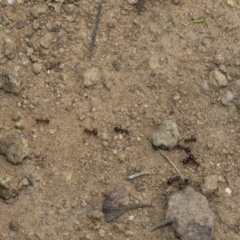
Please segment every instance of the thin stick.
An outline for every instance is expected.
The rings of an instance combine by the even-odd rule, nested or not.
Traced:
[[[96,209],[95,205],[93,202],[90,206],[78,212],[70,217],[70,219],[72,219],[82,215],[86,214],[91,211]]]
[[[138,177],[146,175],[150,175],[152,173],[145,171],[144,172],[136,173],[129,176],[126,178],[130,180]]]
[[[163,227],[173,222],[173,221],[169,219],[165,219],[161,221],[153,226],[152,227],[150,230],[151,232],[161,227]]]
[[[167,160],[169,161],[169,162],[175,169],[178,173],[184,182],[184,178],[185,179],[181,173],[172,161],[163,153],[160,149],[156,148],[161,155]],[[147,137],[148,140],[153,144],[151,140]]]
[[[102,9],[102,2],[99,4],[98,11],[96,19],[95,24],[92,35],[92,40],[90,46],[90,53],[89,60],[91,59],[94,47],[95,47],[96,38],[99,24],[100,20],[101,13]]]

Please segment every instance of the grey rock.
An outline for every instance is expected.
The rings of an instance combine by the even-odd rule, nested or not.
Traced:
[[[40,73],[42,69],[42,65],[39,63],[34,63],[33,66],[33,71],[35,74],[39,74]]]
[[[209,175],[211,176],[206,176],[204,179],[203,183],[201,184],[201,188],[202,192],[205,196],[209,196],[210,195],[216,190],[217,190],[218,186],[218,176],[216,175]]]
[[[7,161],[8,161],[14,164],[17,164],[22,162],[24,158],[28,157],[29,153],[27,135],[25,132],[18,130],[14,130],[10,131],[3,128],[0,132],[0,154],[6,156]]]
[[[54,38],[55,34],[51,32],[46,33],[40,40],[40,44],[45,48],[48,49],[50,46]]]
[[[8,74],[2,75],[1,74],[0,78],[2,82],[2,86],[3,90],[7,93],[19,94],[22,89],[25,85],[26,81],[25,77],[26,77],[25,73],[20,66],[15,66],[10,69]]]
[[[177,235],[183,240],[210,240],[213,234],[215,221],[215,217],[214,213],[210,209],[206,197],[197,192],[190,187],[188,187],[181,191],[173,193],[169,198],[168,203],[166,214],[166,219],[172,220],[172,225]]]
[[[121,67],[121,66],[120,62],[116,59],[112,62],[112,65],[116,71],[120,71]]]
[[[12,177],[6,174],[0,174],[0,197],[1,197],[5,199],[9,199],[15,197],[19,194],[18,184],[14,177]]]
[[[38,6],[34,6],[32,10],[31,9],[30,13],[33,17],[38,18],[42,15],[46,13],[47,13],[48,8],[46,7],[48,6],[40,6],[36,5]]]
[[[174,121],[170,120],[167,120],[161,124],[158,131],[153,134],[152,137],[152,142],[154,146],[159,147],[166,149],[168,149],[172,148],[177,145],[178,142],[180,138],[180,136],[177,125]]]
[[[17,48],[16,43],[7,35],[0,34],[0,64],[3,64],[7,62],[8,60],[13,59],[16,54]]]
[[[10,221],[9,225],[9,229],[13,231],[18,231],[20,227],[20,223],[19,225],[18,221]]]
[[[95,67],[88,69],[83,73],[83,78],[84,82],[83,82],[85,87],[89,87],[95,85],[101,78],[101,74],[99,69]]]
[[[227,91],[221,98],[221,103],[225,106],[229,104],[234,98],[234,94],[230,91]]]
[[[9,19],[6,17],[8,16],[2,15],[1,24],[5,26],[9,24]]]
[[[217,70],[213,70],[210,74],[210,84],[217,87],[225,87],[229,84],[228,83],[226,76],[218,70],[216,69]]]

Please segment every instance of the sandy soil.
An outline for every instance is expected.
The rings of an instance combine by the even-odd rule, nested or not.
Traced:
[[[216,174],[218,178],[218,188],[208,199],[211,208],[216,215],[216,225],[214,235],[215,240],[240,239],[239,195],[240,177],[239,115],[240,69],[239,0],[195,1],[185,0],[174,6],[170,0],[146,0],[145,9],[139,12],[125,0],[103,1],[102,10],[95,47],[89,61],[91,38],[95,23],[99,1],[88,0],[64,1],[63,6],[57,5],[55,1],[27,1],[8,5],[2,0],[0,4],[0,17],[6,16],[10,23],[0,25],[0,34],[7,34],[17,45],[17,52],[14,58],[0,66],[1,75],[14,65],[22,66],[28,83],[19,95],[13,95],[0,90],[0,123],[2,127],[14,128],[16,124],[11,117],[18,112],[22,115],[19,124],[28,135],[30,157],[17,166],[12,165],[1,155],[1,172],[17,177],[28,176],[35,184],[24,191],[12,202],[8,204],[1,198],[0,205],[0,239],[32,239],[59,239],[68,240],[87,239],[91,240],[100,239],[118,240],[123,239],[177,239],[170,225],[150,233],[149,228],[164,217],[165,213],[167,196],[179,188],[165,184],[167,179],[177,174],[174,170],[151,146],[147,139],[161,122],[167,119],[177,122],[182,140],[193,135],[197,137],[197,142],[189,145],[198,159],[200,166],[181,164],[186,154],[180,150],[170,151],[166,153],[186,177],[190,179],[195,189],[201,192],[200,185],[205,177]],[[118,183],[124,184],[129,191],[129,203],[152,203],[154,207],[134,210],[130,211],[111,223],[106,223],[100,213],[104,197],[102,193],[111,189]],[[99,68],[98,81],[91,87],[84,86],[84,73],[91,68]],[[228,84],[224,87],[214,86],[211,81],[211,72],[217,69],[226,77]],[[75,217],[71,217],[94,203],[98,212],[99,220],[86,214]],[[43,47],[40,40],[48,32],[51,25],[56,27],[53,32],[54,36],[48,48]],[[147,170],[153,174],[130,180],[126,179],[130,174]],[[46,12],[35,17],[30,13],[36,7],[48,6]],[[222,100],[227,91],[234,93],[234,99],[223,106]],[[10,231],[9,224],[10,220],[18,221],[21,228],[17,231]],[[129,130],[129,135],[119,134],[113,131],[117,125]],[[84,132],[84,128],[98,128],[98,137]],[[33,62],[38,62],[42,67],[39,73],[33,73]],[[191,24],[190,20],[205,17],[205,23]],[[49,119],[49,123],[35,121],[37,119]],[[226,188],[231,189],[231,194],[226,193]],[[25,65],[23,59],[30,59]]]

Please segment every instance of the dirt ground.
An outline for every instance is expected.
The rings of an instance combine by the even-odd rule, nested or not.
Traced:
[[[239,115],[240,105],[240,37],[239,33],[240,21],[240,0],[209,1],[183,0],[179,5],[175,5],[169,0],[146,0],[145,6],[140,12],[126,0],[102,1],[102,10],[95,47],[89,60],[91,40],[100,0],[58,1],[37,1],[31,0],[17,1],[10,5],[3,0],[0,3],[0,34],[7,34],[17,45],[16,56],[0,66],[1,75],[16,65],[22,66],[27,82],[19,95],[9,94],[0,89],[0,127],[16,128],[16,122],[12,120],[15,114],[22,115],[17,125],[28,134],[30,157],[18,165],[13,165],[6,161],[5,157],[0,155],[1,167],[0,172],[20,178],[26,175],[33,181],[33,185],[21,192],[18,197],[6,204],[4,200],[0,199],[0,239],[49,240],[55,239],[72,240],[85,239],[89,240],[102,239],[116,240],[125,239],[177,239],[171,226],[164,227],[153,232],[149,230],[151,226],[164,218],[167,196],[178,189],[176,185],[170,186],[166,184],[167,179],[176,175],[174,169],[152,147],[147,139],[162,121],[169,119],[177,122],[182,140],[195,135],[197,142],[189,144],[200,163],[199,168],[192,164],[183,165],[182,160],[186,155],[181,149],[165,152],[191,182],[196,191],[202,192],[200,186],[206,176],[218,175],[218,188],[208,199],[210,207],[216,215],[216,223],[214,233],[214,240],[240,240],[240,203],[239,199],[240,185],[240,139]],[[118,183],[124,184],[129,192],[130,203],[152,203],[154,207],[129,211],[113,222],[107,223],[100,214],[103,200],[103,193],[112,189]],[[84,82],[84,72],[98,68],[98,81],[88,88]],[[211,82],[211,75],[213,71],[222,72],[228,83],[221,87]],[[94,203],[100,217],[96,218],[84,213],[78,216],[74,215],[88,208]],[[128,181],[127,176],[140,171],[149,171],[151,174]],[[51,31],[54,36],[45,48],[41,43],[41,38]],[[47,6],[47,11],[36,16],[30,12],[37,7]],[[129,136],[113,132],[116,125],[129,130]],[[18,231],[9,230],[10,220],[19,221],[20,227]],[[229,90],[235,97],[223,105],[222,98]],[[98,128],[98,136],[84,132],[85,128]],[[206,22],[193,24],[189,21],[204,17]],[[33,62],[41,64],[41,70],[33,72]],[[35,119],[49,119],[49,123],[37,121]],[[226,187],[232,191],[227,194]]]

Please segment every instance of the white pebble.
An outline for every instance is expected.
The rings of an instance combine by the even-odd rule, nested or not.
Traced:
[[[201,84],[202,88],[207,91],[209,90],[209,87],[207,81],[203,81]]]
[[[132,221],[134,218],[133,214],[132,216],[131,214],[128,218],[129,221]]]
[[[132,5],[138,3],[138,0],[128,0],[128,3]]]
[[[227,187],[225,190],[225,191],[229,196],[231,194],[232,190],[231,189]]]
[[[222,97],[221,99],[221,103],[226,106],[227,104],[228,106],[228,102],[229,103],[234,99],[234,95],[231,91],[227,91]]]

